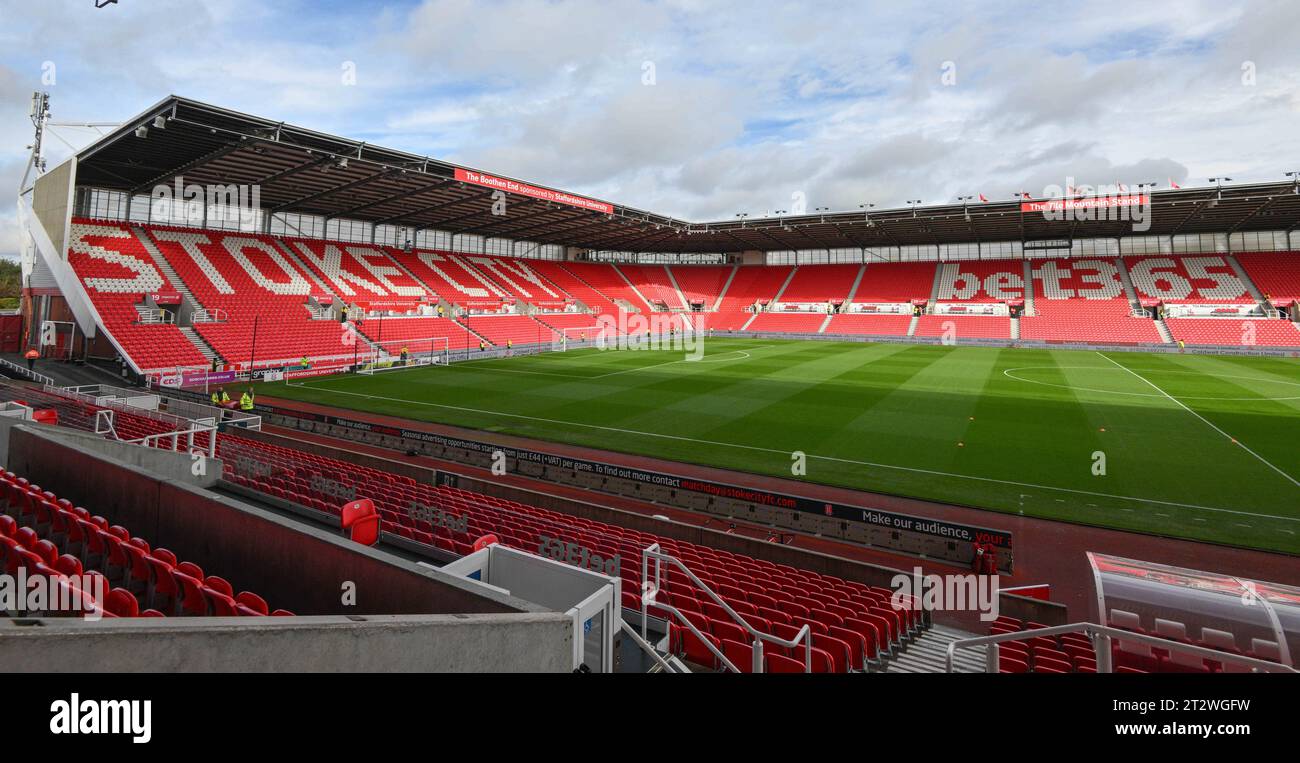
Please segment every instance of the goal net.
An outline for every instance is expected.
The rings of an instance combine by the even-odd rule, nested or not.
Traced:
[[[358,360],[357,373],[371,375],[378,373],[420,366],[445,365],[449,362],[450,341],[448,337],[431,337],[420,339],[400,339],[369,343],[362,348]]]
[[[563,352],[570,348],[579,349],[599,346],[609,327],[594,325],[587,327],[576,327],[556,329],[559,333],[552,340],[553,350]]]

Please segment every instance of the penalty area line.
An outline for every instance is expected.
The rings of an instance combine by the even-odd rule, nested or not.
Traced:
[[[1155,384],[1131,369],[1110,358],[1099,350],[1098,355],[1144,382],[1183,409],[1241,448],[1250,455],[1283,477],[1296,487],[1300,487],[1300,482],[1293,477],[1258,454],[1238,439],[1229,434],[1189,407],[1180,400],[1171,395]]]

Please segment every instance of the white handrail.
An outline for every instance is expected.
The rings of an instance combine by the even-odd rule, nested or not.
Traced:
[[[1,365],[39,384],[50,386],[54,385],[54,380],[50,377],[3,358],[0,358],[0,365]]]
[[[797,648],[802,643],[805,649],[805,672],[812,672],[811,661],[811,629],[807,624],[803,624],[792,641],[758,631],[697,577],[678,559],[661,551],[656,542],[642,551],[642,634],[644,638],[649,605],[651,604],[674,615],[684,623],[701,642],[733,672],[740,672],[696,627],[675,608],[656,601],[662,575],[662,563],[667,562],[681,570],[697,587],[705,593],[754,639],[753,672],[758,673],[764,672],[762,643],[766,641],[787,648]],[[655,562],[654,587],[650,588],[649,573],[649,563],[652,558]]]
[[[1113,627],[1084,622],[1058,626],[956,640],[947,644],[945,660],[946,672],[953,672],[954,649],[989,646],[986,655],[986,672],[997,672],[999,668],[997,644],[1006,641],[1020,641],[1042,636],[1051,636],[1068,633],[1082,633],[1093,641],[1096,655],[1098,672],[1111,673],[1111,655],[1109,645],[1111,639],[1142,643],[1164,649],[1174,650],[1217,661],[1243,665],[1265,672],[1294,673],[1300,672],[1286,665],[1214,649],[1148,635]]]

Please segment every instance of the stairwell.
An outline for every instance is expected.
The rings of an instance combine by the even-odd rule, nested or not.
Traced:
[[[1137,296],[1128,272],[1122,258],[1116,258],[1114,261],[1121,279],[1126,296],[1130,304],[1131,309],[1135,311],[1141,309],[1140,301]]]
[[[881,666],[873,672],[896,673],[942,673],[946,671],[946,654],[948,645],[955,641],[974,637],[978,635],[942,625],[932,625],[900,650],[884,658]],[[953,671],[961,673],[985,673],[985,647],[960,648],[954,652]]]
[[[1016,340],[1020,340],[1020,322],[1019,318],[1013,317],[1010,319],[1011,323],[1011,339]]]
[[[1027,316],[1036,316],[1034,278],[1033,273],[1034,269],[1031,260],[1025,259],[1023,263],[1025,290],[1024,288],[1024,298],[1025,302],[1023,314]]]
[[[1234,256],[1226,255],[1224,258],[1231,267],[1235,274],[1245,287],[1252,298],[1256,303],[1262,306],[1267,302],[1266,298],[1253,282],[1243,267]]]
[[[214,350],[210,344],[199,335],[192,326],[184,326],[179,328],[180,331],[210,363],[216,362],[223,363],[224,359]]]
[[[203,308],[197,301],[188,287],[179,276],[145,230],[136,224],[131,227],[132,232],[141,243],[152,259],[158,269],[177,290],[181,294],[182,298],[191,310],[198,310]]]
[[[653,305],[644,296],[640,291],[616,264],[611,264],[613,268],[632,291],[645,305],[647,311],[654,312]]]
[[[348,305],[348,301],[341,296],[316,274],[316,272],[303,261],[293,247],[277,238],[272,237],[271,240],[278,250],[282,253],[328,295],[332,296],[338,305]]]
[[[684,310],[688,311],[692,308],[685,295],[677,281],[671,269],[668,265],[663,265],[664,269],[679,299]]]
[[[799,266],[796,266],[792,268],[789,274],[776,294],[771,300],[771,304],[775,304],[780,302],[782,296],[787,288],[794,278]]]
[[[919,321],[919,316],[914,314],[911,319],[906,335],[910,337],[915,336],[915,332]]]
[[[705,311],[716,311],[725,298],[730,286],[737,275],[740,265],[733,265],[732,270],[723,286],[719,292],[712,305],[705,304]]]
[[[844,300],[845,305],[851,304],[864,277],[867,266],[865,262],[860,268],[850,289]]]
[[[207,315],[207,310],[200,305],[190,290],[147,233],[141,226],[133,225],[131,229],[159,270],[180,293],[191,323],[198,314]],[[190,325],[178,325],[179,330],[195,348],[210,363],[224,363],[225,359]]]
[[[389,261],[391,262],[414,282],[423,288],[432,295],[439,299],[443,299],[436,291],[416,275],[394,256],[385,251],[388,256]]]
[[[821,325],[817,333],[824,334],[834,316],[833,312],[832,314],[827,314],[825,319]]]
[[[588,282],[576,273],[565,266],[565,263],[559,263],[559,267],[561,268],[572,277],[606,300],[617,305],[622,306],[627,312],[641,312],[625,300],[617,300],[610,297],[594,287]]]
[[[483,342],[487,346],[497,346],[485,336],[476,331],[467,323],[458,318],[453,321],[458,325]]]
[[[1164,320],[1154,320],[1157,330],[1165,344],[1174,344],[1174,339],[1170,330]]]

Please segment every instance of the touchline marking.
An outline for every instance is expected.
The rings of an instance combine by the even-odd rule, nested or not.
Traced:
[[[1300,522],[1300,517],[1288,517],[1155,499],[1141,498],[1112,494],[944,472],[935,470],[907,467],[835,457],[806,454],[807,458],[825,461],[931,475],[1075,494],[1170,506],[1289,522]],[[417,401],[317,387],[333,394],[340,394],[411,405],[417,405],[458,411],[613,432],[776,454],[788,457],[790,451],[778,449],[708,440],[538,417],[421,401]]]
[[[1284,471],[1271,463],[1255,452],[1238,439],[1233,437],[1174,397],[1144,377],[1098,351],[1097,354],[1118,367],[1123,369],[1158,391],[1167,398],[1232,442],[1236,444],[1252,456],[1286,479],[1295,487],[1300,487],[1300,482]]]

